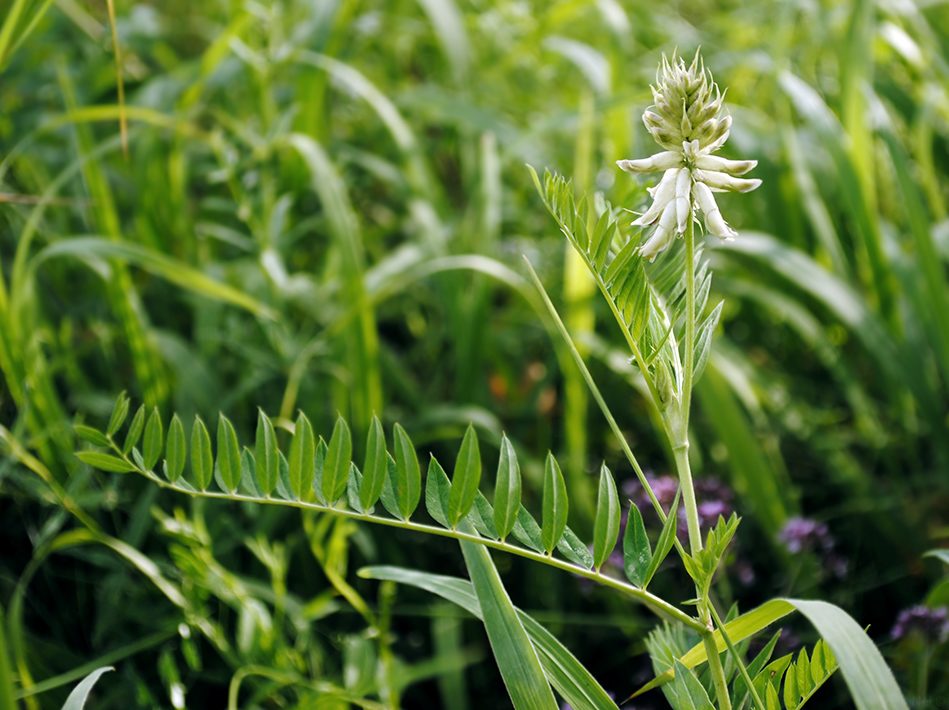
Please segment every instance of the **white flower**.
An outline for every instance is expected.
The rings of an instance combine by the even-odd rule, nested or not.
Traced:
[[[665,172],[657,187],[648,189],[654,201],[648,210],[631,224],[644,227],[656,224],[656,229],[639,250],[643,257],[652,259],[670,244],[676,235],[685,232],[690,216],[696,208],[703,213],[708,231],[726,241],[734,238],[736,233],[724,220],[714,198],[713,191],[749,192],[760,186],[761,180],[739,178],[757,165],[755,160],[739,161],[725,159],[712,154],[723,146],[730,132],[731,116],[720,116],[723,96],[697,55],[688,68],[681,58],[669,62],[664,56],[653,92],[655,104],[644,112],[643,119],[647,129],[665,150],[645,159],[616,161],[619,168],[632,173]]]

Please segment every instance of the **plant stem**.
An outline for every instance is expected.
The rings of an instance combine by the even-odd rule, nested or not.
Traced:
[[[710,601],[708,607],[727,647],[732,656],[739,671],[746,684],[758,710],[765,710],[766,706],[759,696],[747,669],[743,659],[731,640],[726,630],[725,626],[715,608],[714,604]]]
[[[714,639],[714,633],[710,630],[706,630],[700,634],[705,647],[712,678],[716,693],[716,698],[718,705],[721,710],[731,710],[731,704],[728,692],[727,683],[717,645]]]

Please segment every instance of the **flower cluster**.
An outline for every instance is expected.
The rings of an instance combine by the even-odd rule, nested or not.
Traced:
[[[847,560],[835,552],[836,542],[825,523],[821,523],[809,518],[792,517],[786,523],[778,535],[778,539],[790,553],[797,554],[807,550],[813,552],[819,557],[823,567],[839,578],[846,576],[848,565]]]
[[[671,243],[676,234],[683,234],[696,207],[704,214],[707,230],[724,240],[731,240],[737,234],[724,220],[713,196],[714,191],[747,192],[759,187],[761,180],[738,178],[756,166],[757,160],[735,161],[713,155],[728,139],[732,117],[721,114],[723,97],[697,53],[689,67],[681,58],[674,57],[670,63],[664,55],[657,77],[657,85],[652,88],[655,103],[644,112],[643,119],[647,129],[664,151],[645,159],[616,161],[619,167],[631,173],[664,172],[658,186],[649,189],[653,202],[646,212],[633,222],[634,226],[657,226],[652,235],[641,248],[642,256],[652,259]]]
[[[934,609],[919,605],[901,611],[891,632],[892,638],[896,640],[917,635],[931,643],[944,643],[949,637],[949,610],[945,607]]]

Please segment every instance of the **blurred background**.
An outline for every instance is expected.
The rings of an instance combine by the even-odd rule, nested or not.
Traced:
[[[739,239],[707,249],[715,273],[709,307],[725,300],[711,361],[697,388],[692,447],[703,520],[734,510],[744,519],[718,592],[720,604],[748,610],[774,596],[820,597],[844,607],[877,640],[908,694],[947,698],[943,567],[922,553],[945,545],[949,530],[949,325],[947,185],[949,174],[949,4],[936,0],[802,0],[648,2],[641,0],[325,0],[245,1],[5,0],[0,10],[0,602],[17,697],[25,708],[59,708],[74,681],[103,664],[118,668],[100,681],[90,707],[259,708],[508,707],[481,623],[417,591],[359,579],[354,571],[367,564],[389,564],[465,576],[456,543],[275,508],[192,500],[132,477],[93,471],[75,459],[74,422],[104,427],[119,391],[189,425],[197,413],[213,427],[223,411],[249,443],[260,407],[280,424],[302,409],[326,438],[339,411],[352,425],[359,459],[371,414],[403,425],[421,450],[451,461],[468,422],[476,424],[489,471],[504,431],[519,451],[527,508],[539,509],[543,460],[549,449],[560,458],[571,494],[571,526],[589,536],[599,462],[605,460],[635,505],[642,492],[578,372],[547,325],[521,259],[526,256],[542,276],[639,458],[672,500],[671,458],[612,319],[538,197],[525,164],[571,176],[578,194],[600,192],[618,209],[642,210],[650,181],[619,172],[613,161],[657,152],[641,122],[661,55],[703,53],[735,122],[722,156],[757,160],[761,189],[718,201]],[[553,570],[498,554],[495,559],[515,604],[536,615],[620,701],[652,677],[642,640],[656,620],[641,607]],[[673,566],[660,574],[655,590],[677,602],[691,597],[687,577]],[[398,668],[400,698],[380,696],[379,667]],[[788,651],[815,639],[793,620],[781,642]],[[839,685],[823,690],[821,707],[846,707]],[[894,629],[898,612],[917,606],[910,620]],[[663,707],[657,692],[634,707]]]

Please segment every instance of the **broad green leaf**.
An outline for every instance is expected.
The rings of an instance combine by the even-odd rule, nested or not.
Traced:
[[[452,480],[452,484],[447,513],[447,517],[451,528],[456,528],[458,524],[470,511],[477,496],[481,473],[481,465],[480,452],[476,433],[473,426],[469,424],[457,457]]]
[[[648,539],[641,513],[636,505],[631,503],[628,514],[626,528],[623,541],[624,561],[624,570],[627,577],[634,586],[643,587],[647,580],[646,574],[651,564],[653,556],[651,545]]]
[[[445,528],[450,528],[447,515],[448,502],[451,488],[451,484],[444,470],[432,455],[430,462],[425,485],[425,500],[426,508],[433,519]]]
[[[116,433],[125,421],[129,408],[129,400],[124,390],[118,397],[111,413],[110,419],[105,433],[110,436]]]
[[[119,458],[105,453],[88,451],[76,452],[76,455],[80,460],[87,464],[103,471],[118,473],[126,473],[136,470],[123,460]]]
[[[346,492],[346,488],[352,455],[352,445],[350,429],[341,415],[337,420],[328,447],[323,471],[322,484],[322,490],[327,502],[331,506]]]
[[[279,474],[279,463],[278,448],[273,424],[262,409],[258,409],[258,418],[255,442],[255,473],[261,489],[266,497],[270,497],[276,487]]]
[[[659,537],[654,554],[645,573],[643,583],[643,590],[647,586],[674,545],[676,538],[678,521],[677,514],[677,508],[679,500],[680,490],[678,490]]]
[[[152,471],[160,458],[164,441],[163,426],[158,408],[154,407],[147,421],[143,443],[143,459],[146,470]]]
[[[110,671],[114,671],[114,667],[104,667],[94,671],[84,678],[73,690],[67,698],[62,710],[82,710],[90,692],[97,681],[103,674]]]
[[[206,490],[212,479],[214,459],[212,453],[210,436],[206,427],[200,416],[196,415],[192,431],[191,444],[191,461],[192,471],[200,490]]]
[[[145,408],[144,404],[139,407],[130,424],[122,449],[123,454],[127,455],[131,452],[132,448],[136,446],[143,432],[145,421]]]
[[[97,446],[101,446],[105,447],[110,445],[109,439],[105,434],[94,428],[82,425],[73,425],[73,428],[77,435],[83,439]]]
[[[369,429],[362,483],[359,490],[360,502],[364,510],[368,510],[378,501],[384,486],[387,469],[387,456],[384,431],[381,423],[377,416],[373,416]]]
[[[680,661],[676,660],[675,665],[676,671],[672,689],[679,700],[675,710],[715,710],[704,687],[689,669],[685,668]]]
[[[502,540],[509,535],[517,520],[517,516],[520,505],[521,491],[521,478],[519,466],[515,451],[508,438],[502,434],[494,502],[494,523]]]
[[[288,464],[289,487],[294,497],[298,500],[304,500],[311,489],[314,476],[314,467],[316,447],[315,437],[311,423],[304,413],[300,410],[295,426]]]
[[[176,413],[170,422],[166,451],[166,457],[164,467],[166,476],[170,482],[175,483],[180,477],[184,469],[186,454],[186,447],[183,426]]]
[[[408,520],[420,501],[421,493],[421,472],[415,449],[405,430],[397,423],[393,429],[396,469],[396,486],[395,491],[400,515],[404,520]]]
[[[502,583],[499,575],[486,548],[478,543],[460,542],[470,578],[482,612],[482,618],[494,656],[515,710],[560,710],[545,675],[536,651]],[[466,522],[459,527],[464,532],[475,532]]]
[[[566,528],[569,509],[565,482],[559,464],[549,451],[545,463],[543,493],[541,535],[543,548],[548,555],[558,546]]]
[[[549,680],[568,703],[577,710],[616,710],[616,705],[585,667],[549,632],[526,613],[518,609],[517,613],[535,648]],[[389,566],[364,567],[357,573],[364,578],[394,581],[429,591],[459,606],[478,618],[482,618],[480,606],[471,583],[466,580]]]
[[[594,566],[598,571],[611,553],[617,541],[620,521],[620,511],[617,492],[613,478],[604,462],[601,467],[594,527]]]
[[[219,422],[217,430],[217,465],[224,486],[228,492],[236,491],[241,481],[242,468],[241,459],[241,451],[236,432],[232,424],[226,416],[219,414]]]

